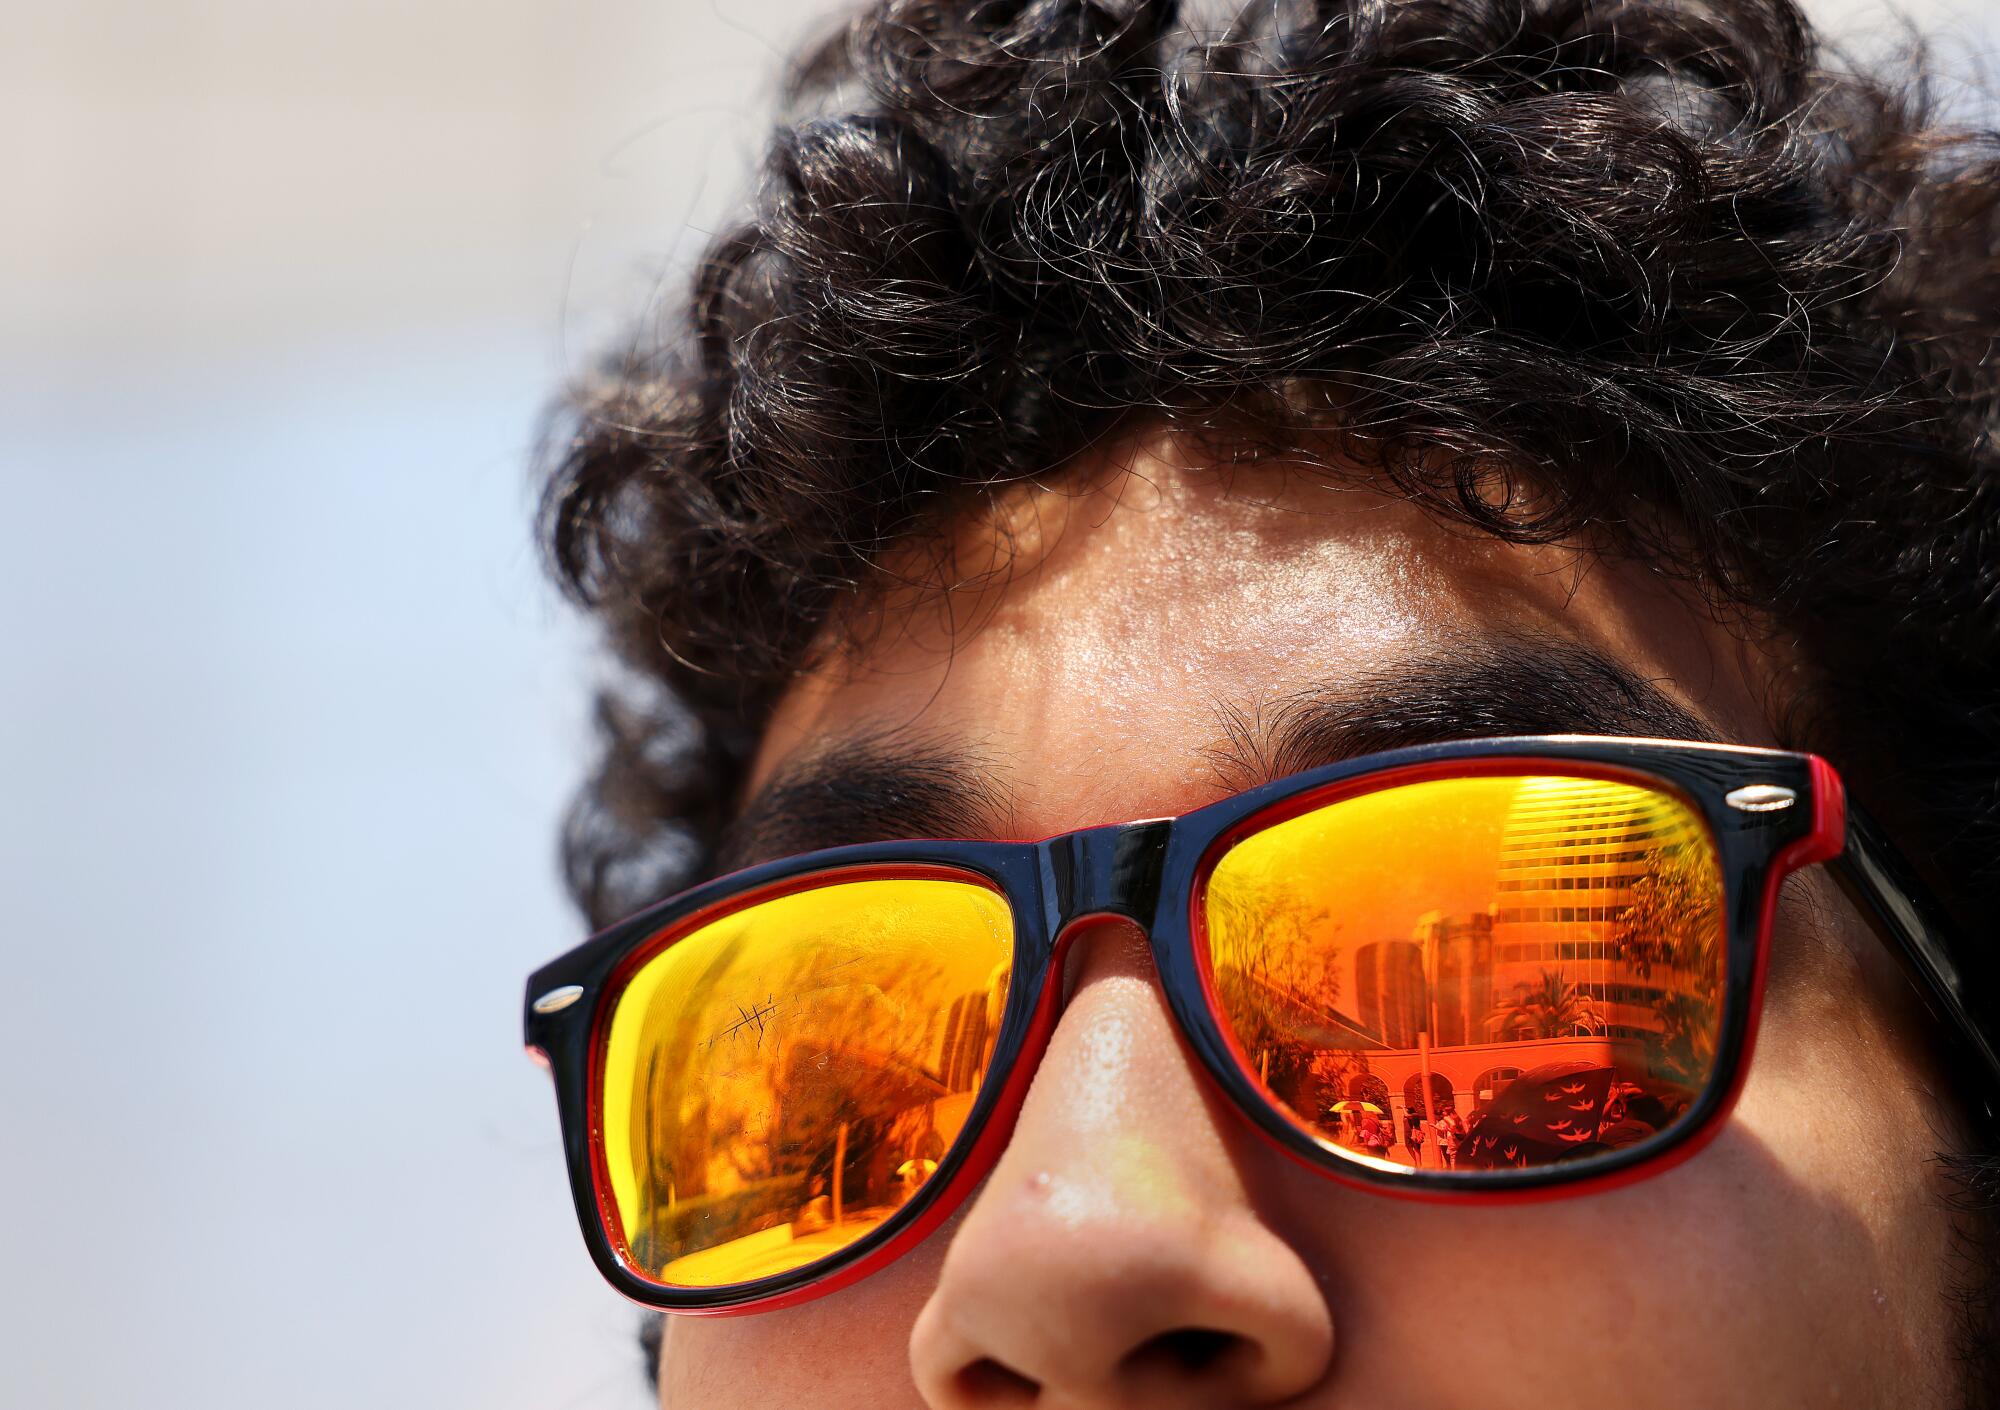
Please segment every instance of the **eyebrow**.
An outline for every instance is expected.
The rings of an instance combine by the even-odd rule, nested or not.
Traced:
[[[853,843],[920,837],[974,837],[1007,835],[1011,809],[995,768],[970,744],[892,728],[836,739],[786,763],[723,830],[712,869],[720,875],[763,860]]]
[[[1719,742],[1716,729],[1670,698],[1660,686],[1592,648],[1543,636],[1514,635],[1461,640],[1447,649],[1412,657],[1244,709],[1221,708],[1222,738],[1204,752],[1223,783],[1235,792],[1307,770],[1385,750],[1466,738],[1570,733]]]
[[[1343,679],[1251,704],[1220,703],[1218,738],[1202,752],[1223,792],[1236,792],[1304,771],[1387,749],[1477,737],[1570,733],[1715,742],[1716,731],[1649,681],[1611,658],[1577,643],[1537,635],[1472,638]],[[967,743],[892,728],[831,741],[784,765],[725,829],[715,860],[718,874],[762,860],[851,843],[922,837],[1011,836],[1008,797],[994,762]]]

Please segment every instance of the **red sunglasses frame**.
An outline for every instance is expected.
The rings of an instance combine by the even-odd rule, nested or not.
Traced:
[[[945,1222],[999,1160],[1056,1022],[1063,962],[1073,941],[1095,924],[1133,921],[1146,930],[1168,1004],[1197,1068],[1284,1154],[1344,1185],[1415,1199],[1492,1205],[1535,1201],[1616,1189],[1687,1161],[1713,1138],[1740,1094],[1754,1047],[1781,881],[1798,868],[1825,860],[1894,954],[1984,1095],[1977,1104],[1989,1120],[2000,1083],[2000,1040],[1965,1001],[1963,983],[1930,903],[1868,821],[1850,809],[1836,771],[1817,755],[1716,744],[1567,735],[1459,741],[1380,753],[1293,776],[1174,818],[1087,829],[1031,842],[901,841],[828,849],[749,868],[669,898],[607,929],[530,977],[524,1022],[528,1048],[553,1071],[575,1206],[591,1255],[613,1286],[645,1306],[691,1314],[728,1314],[788,1307],[844,1288],[900,1257]],[[1515,1171],[1380,1171],[1331,1155],[1287,1117],[1223,1024],[1203,936],[1203,888],[1216,861],[1243,837],[1330,802],[1424,779],[1551,772],[1635,783],[1675,795],[1705,822],[1722,868],[1727,980],[1715,1074],[1686,1116],[1648,1142],[1579,1160]],[[677,1287],[646,1276],[626,1243],[610,1192],[599,1119],[605,1034],[619,995],[636,969],[690,931],[742,907],[838,881],[927,875],[982,883],[1007,898],[1014,917],[1014,967],[989,1073],[959,1136],[922,1189],[878,1227],[826,1258],[763,1280],[722,1287]]]

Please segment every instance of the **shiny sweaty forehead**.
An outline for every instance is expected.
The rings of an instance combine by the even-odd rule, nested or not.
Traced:
[[[1767,651],[1722,629],[1688,593],[1637,565],[1572,545],[1518,546],[1442,522],[1392,494],[1271,465],[1226,475],[1155,440],[1050,486],[1018,488],[986,514],[967,518],[949,543],[914,549],[906,586],[871,597],[843,640],[781,697],[761,744],[730,858],[911,832],[1034,836],[1124,818],[1181,812],[1266,776],[1366,747],[1466,734],[1575,730],[1775,742],[1764,708],[1771,680]],[[786,807],[817,816],[803,829],[785,824]]]

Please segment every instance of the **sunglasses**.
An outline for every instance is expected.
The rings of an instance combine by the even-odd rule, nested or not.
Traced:
[[[1036,842],[902,841],[833,848],[759,865],[692,889],[620,922],[531,976],[525,1041],[553,1073],[574,1200],[592,1256],[614,1286],[642,1304],[682,1312],[746,1312],[794,1304],[844,1286],[897,1258],[945,1220],[996,1163],[1058,1016],[1066,947],[1090,920],[1119,917],[1142,926],[1184,1046],[1229,1101],[1278,1148],[1341,1183],[1421,1199],[1500,1203],[1598,1191],[1671,1168],[1716,1134],[1741,1089],[1754,1043],[1780,881],[1799,867],[1825,861],[1901,963],[1965,1071],[2000,1080],[1995,1036],[1969,1009],[1930,904],[1818,756],[1755,748],[1581,735],[1457,741],[1375,754],[1284,779],[1180,816],[1080,830]]]

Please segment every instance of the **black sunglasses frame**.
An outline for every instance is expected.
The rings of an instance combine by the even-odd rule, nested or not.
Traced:
[[[552,1069],[575,1210],[594,1261],[614,1287],[645,1306],[683,1312],[753,1311],[793,1304],[842,1287],[899,1256],[949,1215],[999,1158],[1057,1012],[1063,951],[1085,921],[1116,917],[1144,928],[1167,1002],[1187,1046],[1234,1106],[1287,1154],[1346,1184],[1422,1199],[1497,1203],[1587,1192],[1645,1177],[1685,1160],[1715,1134],[1742,1085],[1754,1043],[1779,881],[1795,868],[1831,860],[1842,885],[1882,935],[1982,1093],[2000,1090],[2000,1038],[1972,1012],[1935,911],[1873,826],[1848,808],[1837,773],[1814,755],[1729,745],[1568,735],[1456,741],[1378,753],[1291,776],[1176,817],[1084,829],[1032,842],[911,840],[831,848],[750,867],[664,900],[612,926],[534,974],[526,987],[525,1042]],[[1206,990],[1202,969],[1201,900],[1209,869],[1241,837],[1336,799],[1427,778],[1549,771],[1635,783],[1675,793],[1708,827],[1722,870],[1727,982],[1714,1076],[1687,1114],[1651,1141],[1577,1160],[1513,1171],[1379,1170],[1331,1154],[1284,1114],[1235,1053]],[[636,967],[694,928],[749,904],[843,879],[930,874],[978,878],[1006,897],[1015,921],[1013,970],[992,1060],[965,1125],[929,1180],[893,1215],[843,1249],[814,1263],[754,1282],[714,1288],[672,1287],[644,1276],[619,1238],[602,1165],[593,1095],[608,1016]]]

